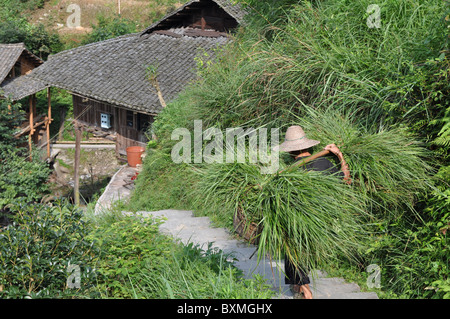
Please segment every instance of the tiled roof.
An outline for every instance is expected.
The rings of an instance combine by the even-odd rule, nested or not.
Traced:
[[[244,24],[244,20],[245,16],[247,13],[240,5],[236,3],[232,3],[232,1],[228,0],[214,0],[217,4],[223,8],[229,15],[236,19],[236,21],[240,24]]]
[[[164,98],[168,102],[184,89],[186,84],[195,78],[196,57],[206,51],[212,59],[217,47],[225,44],[228,40],[227,34],[208,30],[195,30],[187,28],[169,28],[167,24],[163,29],[158,25],[193,4],[206,5],[218,5],[241,25],[245,14],[239,5],[232,4],[230,0],[192,0],[187,3],[141,33],[131,34],[107,40],[86,45],[59,53],[49,57],[48,61],[27,75],[17,78],[2,86],[5,95],[17,100],[50,86],[62,88],[77,94],[108,103],[155,115],[162,109],[155,90],[146,77],[146,67],[157,64],[159,74],[157,78]]]
[[[154,23],[149,27],[142,32],[143,34],[152,32],[157,29],[160,29],[160,25],[171,17],[175,16],[188,7],[194,4],[198,3],[202,3],[210,2],[215,3],[218,5],[233,18],[237,21],[238,24],[243,24],[245,15],[246,15],[246,11],[238,4],[232,3],[232,0],[191,0],[174,11],[170,13],[160,20]]]
[[[83,46],[53,55],[42,65],[20,80],[13,81],[6,86],[5,92],[17,96],[24,90],[24,86],[32,88],[51,86],[62,88],[77,94],[131,109],[152,114],[158,113],[161,108],[156,92],[146,77],[146,68],[151,65],[158,65],[158,79],[164,99],[168,102],[184,89],[186,84],[195,78],[196,58],[202,49],[213,56],[216,47],[225,44],[228,40],[226,36],[210,37],[192,37],[183,35],[181,30],[173,30],[182,36],[171,36],[155,33],[143,35],[139,34],[131,34]]]
[[[9,91],[7,87],[10,83],[23,77],[18,77],[12,80],[5,81],[5,79],[9,73],[16,63],[19,58],[22,54],[26,54],[30,58],[39,64],[44,62],[32,53],[25,47],[24,43],[15,43],[13,44],[0,44],[0,96],[3,95],[1,91],[5,91],[4,96],[11,96],[15,100],[25,97],[38,91],[43,89],[42,84],[32,80],[30,81],[24,81],[21,79],[21,83],[18,90],[14,87],[14,91]]]
[[[6,81],[1,85],[0,90],[0,96],[4,96],[8,98],[13,101],[17,101],[40,91],[50,86],[44,82],[34,78],[28,75],[24,75],[15,78],[11,80]]]
[[[4,80],[11,70],[19,58],[25,48],[24,43],[18,43],[16,44],[0,44],[0,83],[4,81]]]

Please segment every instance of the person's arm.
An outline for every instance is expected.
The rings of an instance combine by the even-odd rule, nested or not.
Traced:
[[[349,167],[344,158],[342,153],[339,149],[335,144],[330,144],[324,147],[324,149],[329,151],[337,156],[340,161],[341,167],[342,172],[344,173],[344,177],[343,179],[347,184],[351,184],[350,174]]]

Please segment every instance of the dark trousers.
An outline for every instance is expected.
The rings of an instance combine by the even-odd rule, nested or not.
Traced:
[[[310,283],[309,277],[305,271],[301,269],[297,269],[289,260],[289,259],[285,257],[285,284],[305,285]]]

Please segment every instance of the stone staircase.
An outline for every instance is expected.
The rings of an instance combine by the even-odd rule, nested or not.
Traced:
[[[166,218],[165,222],[160,227],[160,231],[179,239],[185,244],[189,243],[198,244],[204,249],[208,249],[208,243],[213,243],[213,247],[217,247],[227,254],[230,253],[236,260],[235,265],[242,270],[246,278],[252,278],[256,273],[267,279],[272,288],[277,294],[276,298],[283,299],[289,299],[293,298],[288,285],[284,284],[284,260],[271,260],[264,257],[258,264],[257,257],[256,246],[248,244],[249,243],[237,239],[225,229],[221,228],[212,228],[209,217],[195,217],[191,211],[167,210],[152,212],[139,212],[136,214],[146,217],[157,217]],[[325,272],[319,271],[315,271],[310,274],[311,282],[311,287],[314,299],[378,299],[377,293],[371,292],[361,292],[359,286],[354,283],[347,283],[343,278],[328,278]]]

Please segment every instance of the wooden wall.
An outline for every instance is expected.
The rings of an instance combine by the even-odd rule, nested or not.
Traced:
[[[39,63],[34,60],[29,58],[26,54],[22,54],[16,62],[12,69],[10,71],[7,77],[9,79],[15,78],[29,73],[35,68],[42,64],[40,63]]]
[[[199,2],[195,2],[189,6],[186,7],[181,11],[159,23],[158,29],[162,30],[174,27],[185,27],[198,28],[203,30],[206,29],[212,29],[221,32],[226,32],[238,27],[238,22],[221,8],[220,6],[212,2],[201,1]]]
[[[147,141],[145,134],[147,127],[153,122],[154,118],[153,116],[117,107],[106,103],[95,101],[75,95],[73,95],[74,117],[83,124],[96,127],[100,129],[101,127],[101,113],[106,113],[111,115],[111,127],[109,130],[103,129],[101,130],[115,132],[116,134],[116,153],[119,155],[126,155],[126,148],[132,146],[145,146]]]
[[[35,67],[37,67],[36,63],[31,61],[23,56],[21,56],[19,60],[19,62],[21,66],[21,74],[19,75],[25,75],[32,71]],[[18,76],[17,74],[16,76]]]
[[[205,7],[200,10],[192,15],[192,20],[185,21],[185,26],[204,29],[213,29],[219,31],[224,32],[237,27],[237,22],[233,19],[222,9],[219,6],[216,5],[208,7]]]
[[[101,125],[100,120],[100,114],[103,113],[112,114],[112,131],[117,124],[114,122],[116,118],[115,113],[115,107],[109,104],[99,102],[86,98],[76,95],[72,95],[73,97],[74,117],[84,124],[92,125],[100,128]]]

